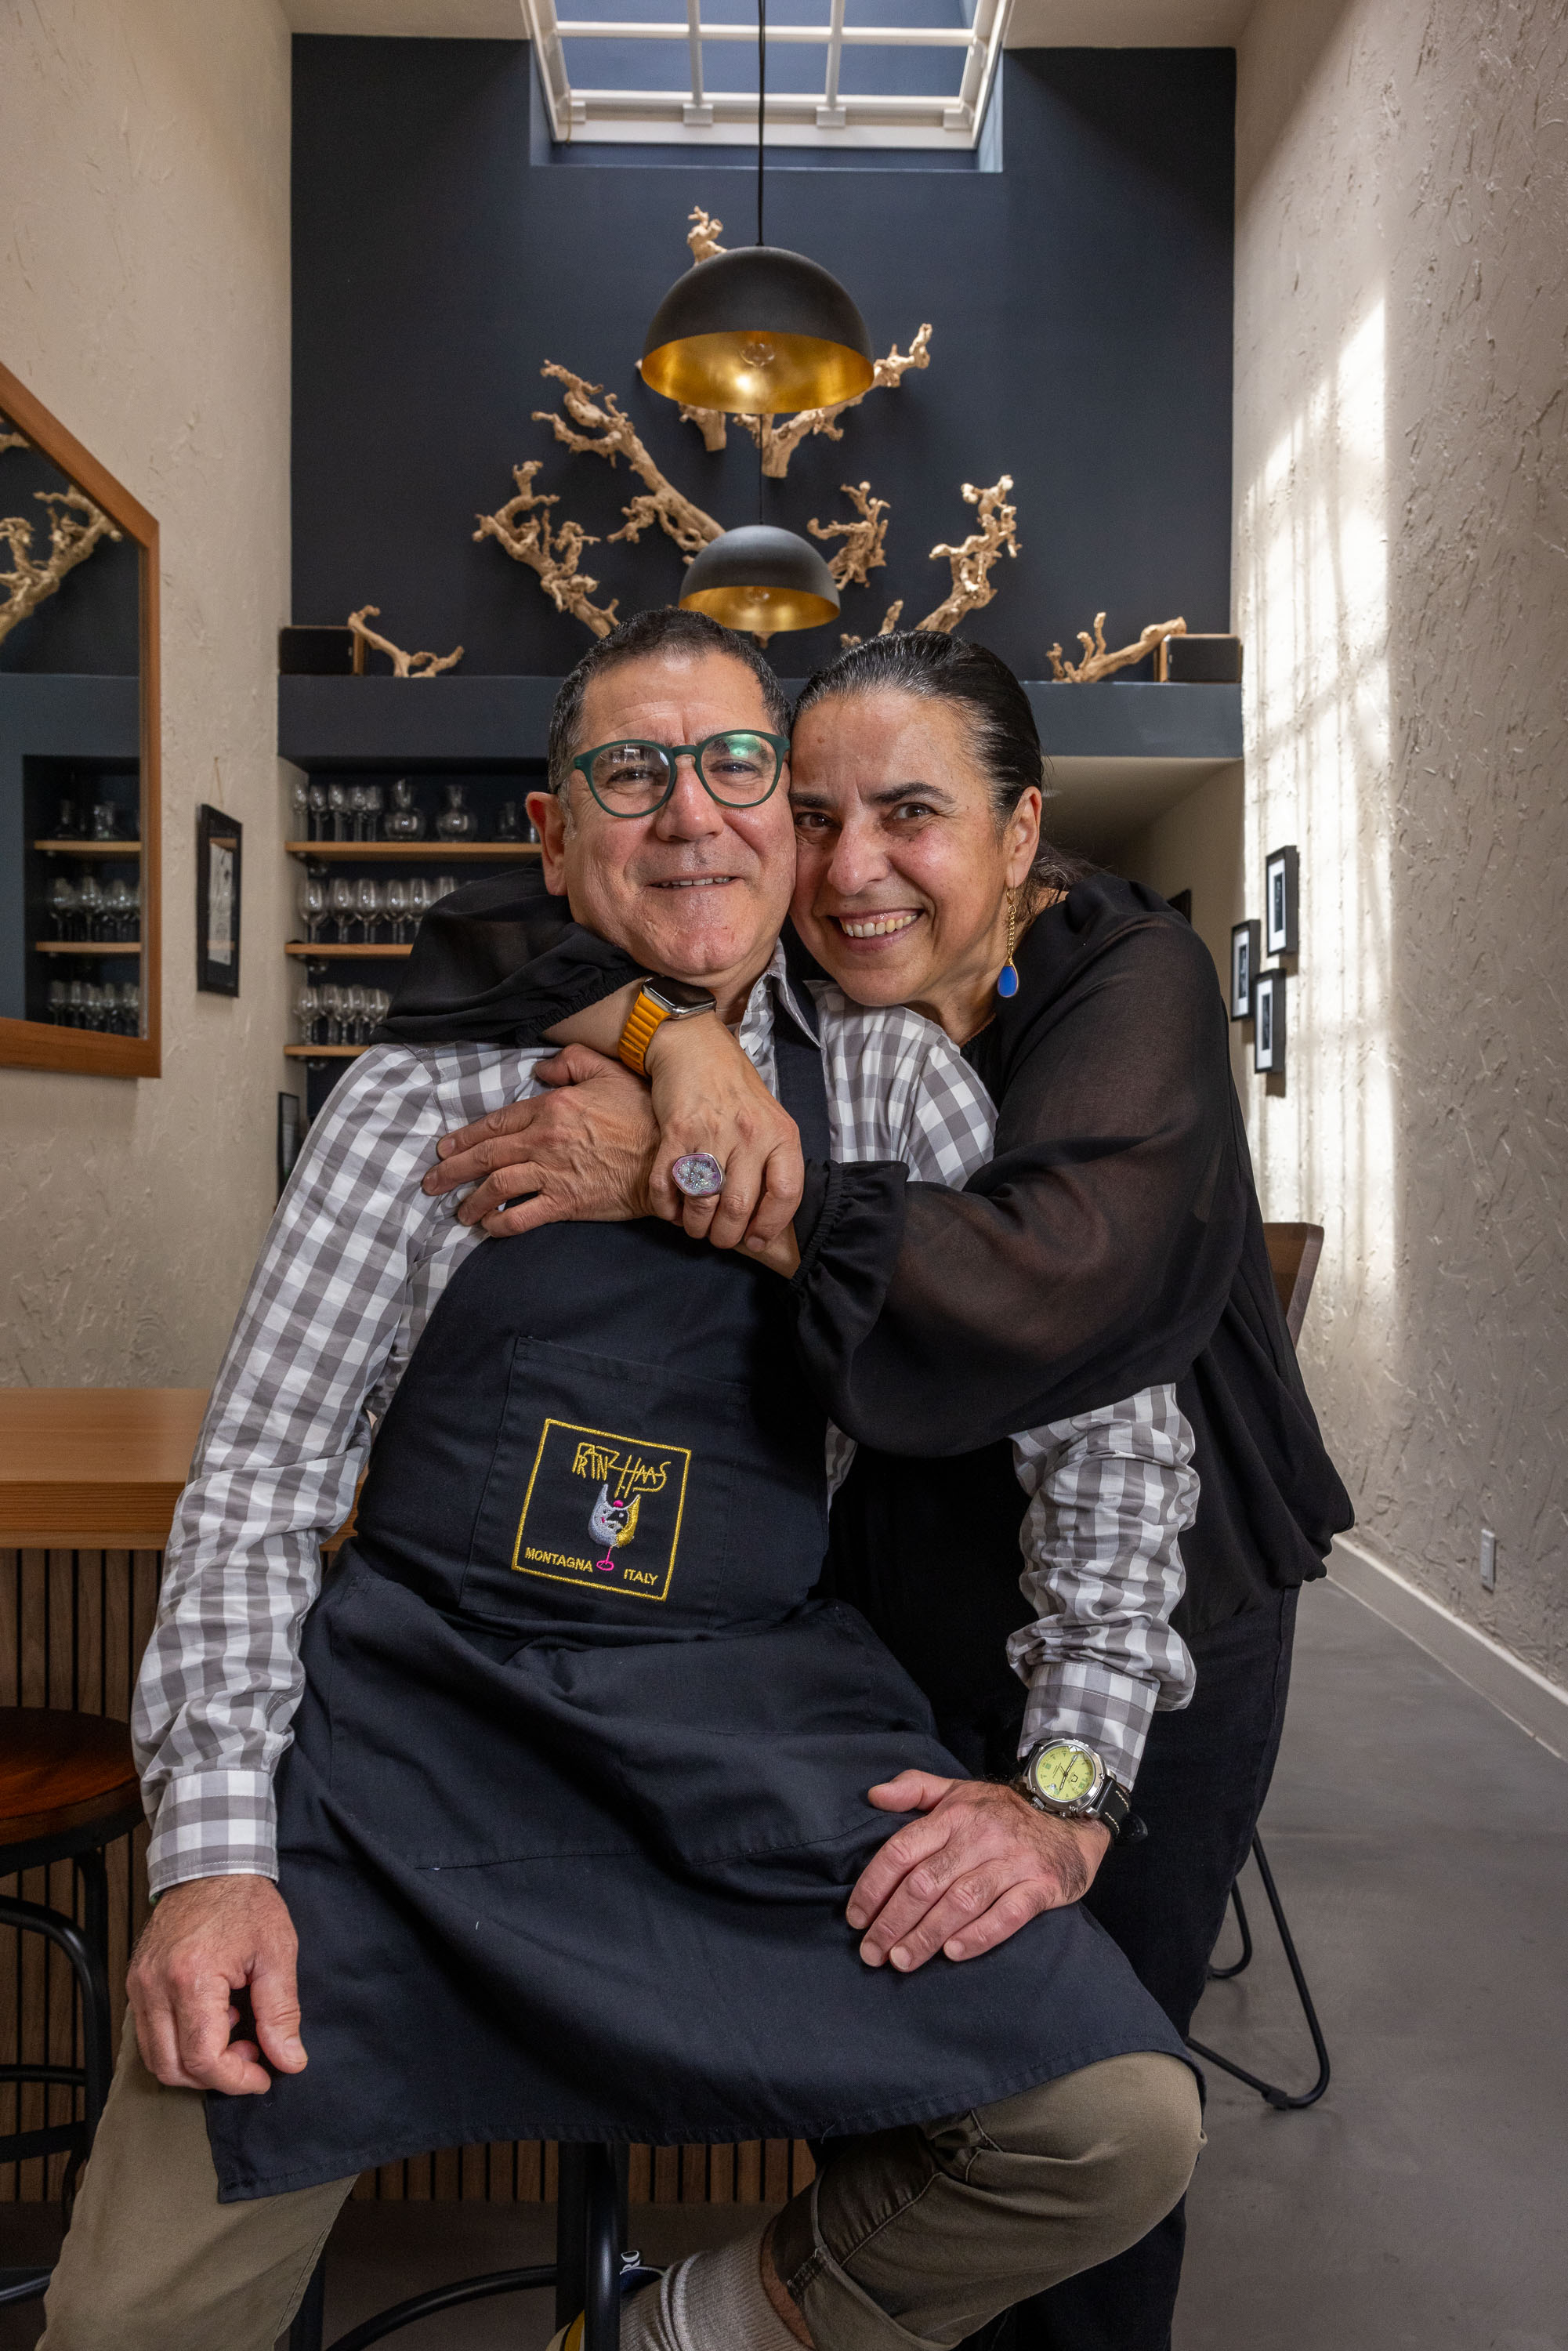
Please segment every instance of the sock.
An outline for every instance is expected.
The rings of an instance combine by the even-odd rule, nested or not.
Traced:
[[[801,2347],[769,2301],[760,2279],[759,2256],[766,2224],[761,2224],[727,2247],[687,2257],[626,2302],[622,2314],[622,2351],[801,2351]]]

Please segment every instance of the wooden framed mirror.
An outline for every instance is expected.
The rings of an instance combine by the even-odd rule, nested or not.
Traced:
[[[158,523],[0,363],[0,1064],[137,1078],[160,1075]]]

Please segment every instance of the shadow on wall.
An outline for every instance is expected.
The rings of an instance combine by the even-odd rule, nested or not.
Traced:
[[[1335,1376],[1364,1391],[1395,1374],[1397,1255],[1392,1008],[1392,807],[1385,301],[1380,295],[1362,309],[1333,363],[1284,424],[1252,480],[1238,484],[1238,588],[1251,680],[1247,698],[1249,799],[1245,858],[1250,913],[1257,910],[1266,854],[1286,841],[1299,844],[1301,864],[1301,951],[1291,986],[1290,1072],[1284,1098],[1262,1101],[1262,1081],[1252,1080],[1249,1126],[1266,1216],[1319,1220],[1326,1228],[1319,1352],[1333,1323]],[[1343,1408],[1357,1400],[1341,1395],[1340,1429],[1365,1426]]]

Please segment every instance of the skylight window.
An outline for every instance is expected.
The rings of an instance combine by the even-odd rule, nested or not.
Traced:
[[[769,0],[765,131],[769,148],[970,150],[977,143],[1004,39],[1012,0]],[[557,141],[752,146],[758,136],[756,0],[524,0],[554,136]]]

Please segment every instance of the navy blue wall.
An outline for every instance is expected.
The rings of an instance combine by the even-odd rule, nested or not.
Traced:
[[[858,299],[879,352],[933,321],[933,365],[848,416],[842,441],[805,444],[783,482],[766,485],[765,517],[793,528],[848,512],[837,485],[864,478],[893,503],[888,569],[846,595],[842,627],[869,632],[895,595],[915,621],[947,591],[948,570],[925,559],[932,543],[963,538],[973,522],[958,486],[1013,474],[1022,556],[999,567],[997,601],[967,626],[1029,677],[1047,674],[1045,649],[1108,609],[1113,638],[1179,611],[1195,630],[1228,626],[1234,58],[1228,50],[1010,52],[1005,63],[1005,168],[1000,173],[792,169],[770,180],[768,235],[835,269]],[[746,240],[752,194],[743,168],[554,168],[529,162],[530,55],[517,44],[302,37],[295,39],[293,619],[338,622],[367,600],[382,605],[383,629],[407,647],[466,647],[464,671],[560,674],[590,643],[581,624],[554,614],[531,573],[471,537],[475,515],[510,495],[512,465],[537,455],[565,513],[605,535],[638,486],[598,459],[570,455],[529,413],[551,403],[538,368],[549,357],[616,391],[668,475],[727,525],[757,515],[757,454],[740,434],[717,455],[633,374],[646,319],[685,261],[685,214],[699,202],[727,219],[727,244]],[[676,595],[683,559],[663,536],[587,558],[624,613]],[[836,631],[775,642],[779,667],[797,674],[838,650]]]

